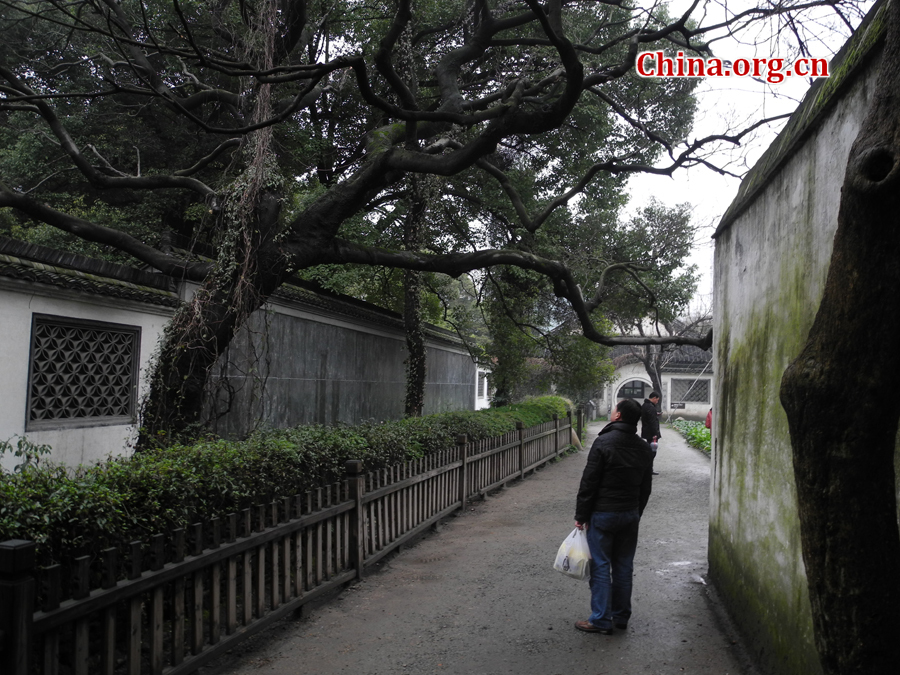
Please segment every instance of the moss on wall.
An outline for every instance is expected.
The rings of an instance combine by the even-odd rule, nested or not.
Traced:
[[[764,669],[779,674],[808,675],[822,672],[814,642],[806,575],[802,558],[797,500],[787,419],[779,399],[782,374],[804,345],[819,305],[830,260],[846,157],[867,109],[878,64],[876,50],[884,26],[874,13],[868,28],[845,51],[847,61],[833,76],[835,81],[819,87],[819,100],[807,99],[799,116],[814,114],[815,123],[792,122],[788,129],[803,128],[805,133],[777,146],[779,162],[753,171],[766,179],[765,184],[743,186],[739,197],[717,232],[715,272],[715,320],[716,424],[711,487],[709,553],[710,575]],[[894,465],[900,486],[900,448]],[[749,187],[760,190],[749,199]]]
[[[799,201],[786,198],[799,190],[771,191],[716,242],[716,327],[717,419],[711,495],[709,551],[710,575],[763,667],[778,674],[807,675],[821,672],[814,641],[805,569],[803,565],[790,440],[786,415],[778,397],[784,370],[802,349],[819,305],[830,258],[835,221],[810,206],[818,198],[811,187]],[[813,169],[822,159],[809,149],[782,178],[782,184],[815,186],[817,175]],[[900,469],[900,448],[894,470]]]
[[[792,251],[781,257],[781,282],[777,296],[755,305],[741,321],[740,334],[736,335],[726,315],[717,327],[717,365],[723,369],[718,392],[717,452],[710,525],[709,557],[710,574],[761,663],[774,672],[810,675],[820,671],[812,637],[812,627],[805,574],[801,558],[799,531],[787,421],[778,396],[782,372],[801,346],[813,318],[815,303],[810,301],[808,256]]]

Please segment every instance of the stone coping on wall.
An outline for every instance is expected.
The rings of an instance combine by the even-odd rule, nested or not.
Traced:
[[[722,218],[713,236],[713,240],[723,233],[751,204],[763,191],[784,165],[815,130],[858,77],[881,52],[883,46],[886,27],[886,12],[889,0],[880,0],[870,10],[850,39],[833,58],[830,64],[830,77],[816,80],[782,131],[754,166],[743,179],[737,195]]]
[[[284,284],[273,294],[274,298],[297,302],[303,305],[337,313],[357,319],[405,331],[405,327],[402,315],[355,298],[334,293],[317,287],[313,284],[292,278],[289,283]],[[425,322],[424,329],[429,339],[460,347],[464,342],[455,332]]]
[[[317,309],[405,332],[405,326],[402,315],[362,300],[327,290],[312,282],[293,277],[283,284],[272,294],[273,298],[288,302],[295,302],[303,306]],[[202,242],[193,241],[171,231],[164,236],[161,248],[185,260],[213,263],[215,253],[212,247]],[[424,329],[429,339],[458,347],[464,346],[464,342],[455,332],[425,322]]]

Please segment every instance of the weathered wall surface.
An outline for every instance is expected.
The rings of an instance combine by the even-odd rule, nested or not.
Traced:
[[[402,418],[404,413],[406,348],[404,331],[398,327],[354,321],[334,312],[295,308],[276,300],[269,304],[269,312],[256,314],[249,330],[242,331],[230,350],[227,383],[233,390],[219,389],[220,410],[231,409],[215,423],[216,432],[230,436],[242,436],[258,427],[284,427],[305,424],[357,423],[368,419],[382,420]],[[425,414],[455,410],[473,409],[475,401],[476,364],[462,346],[451,341],[428,339]]]
[[[722,225],[716,235],[714,286],[715,388],[709,553],[710,575],[767,671],[805,675],[821,672],[814,644],[805,570],[802,558],[791,452],[786,415],[778,400],[782,372],[801,350],[820,302],[831,254],[846,161],[873,91],[877,65],[876,61],[849,78],[836,103],[805,129],[801,139],[780,138],[776,143],[794,142],[779,165],[770,164],[765,175],[751,174],[747,180],[768,181],[753,198],[745,198],[738,215]]]

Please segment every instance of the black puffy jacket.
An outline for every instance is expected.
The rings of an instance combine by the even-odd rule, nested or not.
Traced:
[[[659,417],[660,413],[655,404],[648,399],[645,399],[641,407],[641,420],[642,426],[640,436],[650,443],[654,436],[659,440],[662,436],[660,430]]]
[[[600,432],[591,447],[581,480],[577,498],[575,520],[583,523],[589,521],[591,513],[598,511],[628,511],[636,508],[642,514],[651,494],[653,457],[650,445],[636,434],[637,426],[618,421],[606,425]]]

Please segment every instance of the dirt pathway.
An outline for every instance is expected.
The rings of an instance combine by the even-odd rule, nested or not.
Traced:
[[[635,565],[634,614],[627,630],[607,636],[577,632],[572,623],[589,615],[589,586],[551,570],[557,546],[573,527],[574,497],[587,452],[570,456],[472,506],[465,514],[447,520],[438,534],[428,536],[378,567],[378,571],[302,620],[287,621],[236,649],[225,659],[204,670],[204,675],[285,675],[347,673],[362,675],[425,674],[486,675],[514,674],[559,675],[649,674],[752,675],[731,630],[719,620],[705,583],[709,470],[709,458],[687,446],[676,432],[668,430],[661,444],[652,498],[644,514]],[[589,443],[602,425],[589,427]]]

